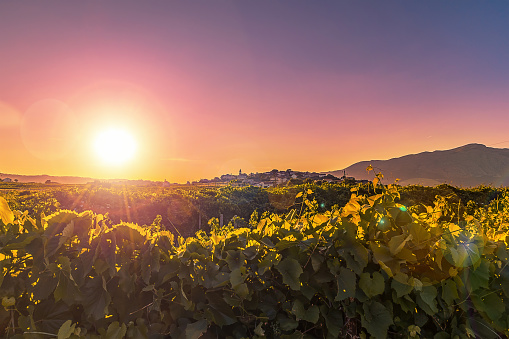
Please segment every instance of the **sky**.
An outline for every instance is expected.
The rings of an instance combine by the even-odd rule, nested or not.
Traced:
[[[166,0],[12,1],[0,0],[0,173],[159,180],[181,182],[241,171],[245,173],[292,169],[298,171],[333,171],[363,160],[392,158],[425,151],[442,150],[473,143],[509,149],[509,1],[435,0],[421,1],[307,0],[202,0],[186,1]],[[135,144],[131,158],[116,162],[116,155],[125,151],[121,147],[106,157],[99,154],[106,144],[97,145],[100,134],[113,129],[128,134]]]

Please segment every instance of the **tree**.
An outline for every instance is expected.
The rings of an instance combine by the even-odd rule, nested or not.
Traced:
[[[287,186],[291,186],[303,184],[305,182],[301,179],[296,178],[292,178],[287,182]]]

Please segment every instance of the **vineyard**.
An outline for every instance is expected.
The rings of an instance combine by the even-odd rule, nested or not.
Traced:
[[[12,198],[21,192],[9,193],[0,198],[0,299],[0,332],[8,338],[281,338],[501,338],[509,336],[509,195],[503,190],[484,188],[432,196],[418,188],[379,185],[376,179],[373,184],[356,187],[292,187],[268,192],[247,188],[236,190],[227,187],[222,191],[186,193],[191,216],[212,217],[207,228],[185,237],[157,222],[141,226],[123,221],[115,222],[107,216],[89,211],[63,210],[55,194],[42,191],[45,203],[37,210]],[[235,211],[244,222],[218,224],[212,211]],[[254,200],[259,208],[247,218],[240,205],[247,209]],[[151,192],[153,200],[161,202],[173,193],[161,196]],[[176,219],[175,211],[166,208],[164,217]],[[138,192],[140,201],[147,199],[148,193]],[[437,190],[455,190],[444,186]]]

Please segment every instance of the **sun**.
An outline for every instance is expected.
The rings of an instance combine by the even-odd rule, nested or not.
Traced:
[[[98,133],[94,140],[94,150],[96,155],[107,165],[122,165],[133,158],[137,149],[137,142],[131,133],[126,130],[118,128],[109,128]]]

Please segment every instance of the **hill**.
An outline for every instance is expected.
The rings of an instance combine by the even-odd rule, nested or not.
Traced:
[[[95,181],[96,179],[84,177],[68,176],[61,176],[39,175],[24,175],[12,174],[0,173],[0,180],[2,179],[9,178],[13,181],[17,179],[19,183],[20,182],[24,183],[31,182],[40,183],[44,183],[48,180],[59,183],[64,184],[83,184]]]
[[[469,144],[454,149],[412,154],[387,160],[374,160],[358,162],[342,170],[327,172],[336,176],[342,176],[345,170],[346,175],[358,179],[372,179],[375,174],[366,172],[367,167],[371,164],[376,172],[382,171],[385,184],[392,183],[398,178],[401,185],[418,184],[429,186],[433,186],[443,183],[461,187],[471,187],[483,184],[497,186],[509,186],[509,149],[492,148],[481,144]]]

